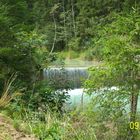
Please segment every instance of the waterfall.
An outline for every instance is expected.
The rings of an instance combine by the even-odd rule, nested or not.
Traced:
[[[63,68],[65,69],[59,68],[52,68],[44,69],[43,75],[44,79],[49,81],[53,80],[58,82],[56,83],[60,83],[62,82],[66,84],[69,81],[71,83],[71,87],[76,88],[80,88],[82,86],[82,82],[86,81],[84,80],[88,78],[87,67],[69,67],[67,68]]]

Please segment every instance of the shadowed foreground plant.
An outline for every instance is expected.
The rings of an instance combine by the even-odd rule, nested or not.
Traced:
[[[16,78],[16,75],[12,75],[6,83],[2,94],[0,98],[0,108],[2,108],[6,107],[13,98],[19,95],[19,93],[17,92],[13,92],[11,89],[11,87]]]

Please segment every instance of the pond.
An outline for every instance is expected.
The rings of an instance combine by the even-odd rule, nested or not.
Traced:
[[[44,79],[49,80],[49,81],[53,79],[53,80],[58,81],[55,83],[60,83],[60,79],[61,80],[65,82],[65,84],[70,84],[66,82],[69,81],[71,81],[71,86],[73,89],[68,91],[68,93],[70,96],[70,98],[68,102],[67,103],[70,107],[75,106],[80,106],[82,104],[86,104],[90,101],[93,96],[90,96],[85,93],[83,88],[82,87],[82,83],[89,77],[87,69],[89,68],[87,67],[67,67],[64,69],[60,68],[50,67],[52,68],[44,69],[43,75]],[[140,100],[138,100],[138,110],[140,113]],[[130,108],[130,105],[127,105],[126,108],[129,112]]]

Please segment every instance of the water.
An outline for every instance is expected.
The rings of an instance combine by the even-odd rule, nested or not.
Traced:
[[[68,102],[65,104],[69,107],[67,108],[73,107],[77,107],[79,106],[88,104],[95,95],[94,94],[94,93],[90,96],[85,93],[83,88],[79,88],[79,89],[68,90],[70,91],[68,92],[70,96],[70,98]],[[126,111],[129,112],[130,112],[130,104],[127,104],[125,107]],[[140,112],[140,98],[139,100],[138,99],[137,111]],[[111,87],[110,90],[117,90],[119,89],[115,87]],[[140,97],[139,95],[139,99]]]
[[[79,88],[79,89],[68,90],[70,91],[68,92],[70,96],[70,100],[66,103],[69,104],[71,106],[80,106],[81,104],[85,105],[86,104],[90,101],[91,97],[85,93],[83,88]]]
[[[90,101],[91,97],[85,94],[83,88],[81,88],[82,84],[88,77],[87,67],[69,67],[64,69],[58,68],[54,68],[44,69],[43,75],[44,79],[49,80],[47,81],[53,80],[57,82],[55,83],[60,83],[61,85],[61,81],[66,84],[67,84],[67,81],[71,81],[73,89],[74,90],[69,90],[70,100],[66,103],[70,106],[77,106],[79,105],[88,103]],[[138,100],[138,111],[140,111],[140,100]],[[130,105],[127,105],[126,108],[128,110],[130,109]],[[111,90],[117,90],[116,87],[112,87]]]
[[[76,106],[81,105],[81,102],[83,102],[83,104],[87,103],[87,100],[88,102],[90,97],[84,93],[84,89],[82,87],[81,89],[82,85],[82,84],[88,77],[87,67],[68,67],[64,69],[58,68],[52,68],[44,69],[43,75],[44,79],[49,81],[53,80],[58,82],[55,83],[59,83],[58,84],[62,82],[64,83],[65,81],[65,85],[69,83],[66,82],[70,81],[71,87],[74,89],[69,90],[68,93],[70,95],[70,99],[69,100],[66,104],[70,107],[71,106]]]
[[[69,67],[64,69],[58,68],[52,68],[44,69],[43,75],[44,79],[49,80],[47,81],[55,80],[53,81],[58,81],[58,83],[61,83],[63,80],[67,85],[69,81],[70,84],[71,82],[71,87],[74,88],[79,88],[83,85],[82,84],[88,77],[87,67]]]

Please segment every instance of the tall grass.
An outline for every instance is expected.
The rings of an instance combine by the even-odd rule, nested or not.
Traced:
[[[39,112],[25,111],[25,115],[24,116],[23,121],[18,127],[23,131],[30,134],[34,134],[35,136],[41,140],[88,140],[97,140],[94,128],[92,127],[92,123],[87,121],[89,120],[81,114],[74,110],[73,112],[69,112],[69,113],[60,114],[49,111],[45,113],[41,112]]]
[[[9,80],[5,82],[5,84],[4,89],[0,98],[0,108],[3,108],[7,106],[5,105],[8,105],[10,101],[18,95],[20,94],[17,92],[13,92],[11,89],[11,87],[16,78],[16,76],[14,73],[9,79]]]

